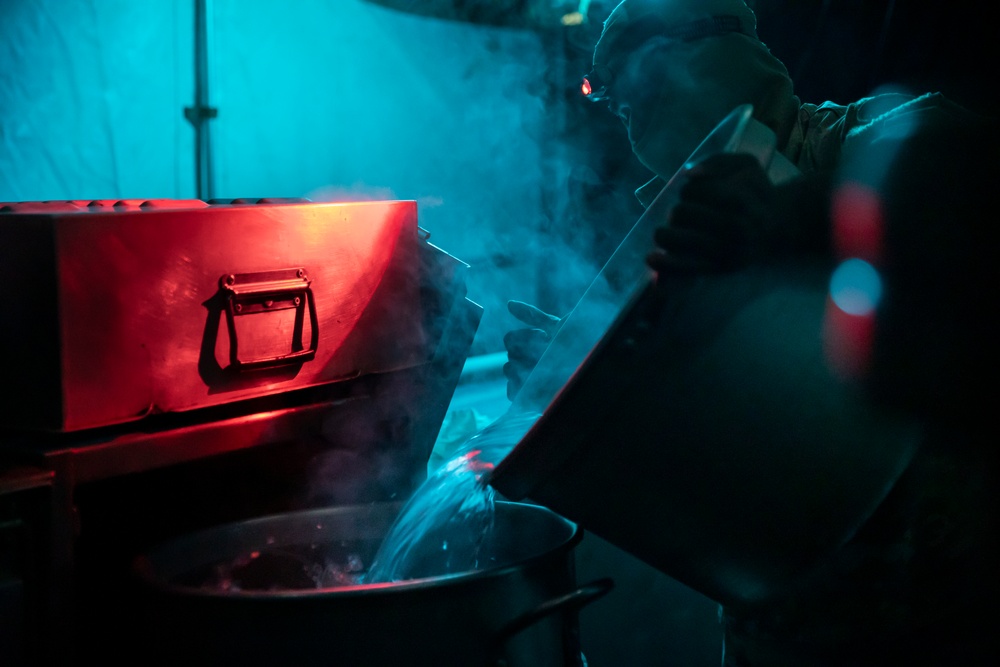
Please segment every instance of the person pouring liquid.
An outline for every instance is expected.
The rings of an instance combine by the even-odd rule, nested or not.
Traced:
[[[847,104],[801,102],[784,66],[757,37],[755,13],[741,0],[624,0],[610,13],[595,49],[592,70],[584,85],[592,100],[603,103],[624,122],[633,152],[656,176],[635,193],[647,207],[672,177],[682,178],[678,202],[651,241],[647,264],[664,284],[676,276],[732,272],[789,257],[812,257],[833,267],[849,252],[865,253],[882,268],[887,293],[867,362],[848,369],[867,388],[870,401],[907,415],[922,424],[922,442],[901,477],[872,516],[864,517],[852,538],[805,576],[761,605],[723,608],[724,665],[992,665],[990,634],[995,621],[997,535],[995,515],[996,447],[985,438],[989,408],[982,389],[996,369],[984,352],[996,336],[995,298],[982,298],[975,289],[997,285],[986,221],[997,151],[993,120],[978,118],[939,94],[879,94]],[[752,104],[754,118],[775,133],[777,149],[802,175],[775,186],[755,158],[742,154],[719,154],[687,166],[683,162],[722,118],[741,104]],[[525,303],[510,302],[509,312],[526,326],[506,334],[508,397],[514,398],[563,320]],[[845,200],[846,185],[859,183],[873,193],[882,223],[878,239],[858,240],[842,225],[844,207],[874,200]]]
[[[917,99],[898,93],[877,95],[846,105],[801,103],[786,68],[757,37],[755,14],[742,0],[626,0],[611,12],[594,52],[593,69],[584,82],[590,101],[605,104],[625,125],[633,153],[655,176],[635,192],[640,202],[648,207],[702,140],[734,107],[753,104],[753,117],[775,133],[778,151],[799,169],[803,177],[780,188],[772,188],[747,155],[719,156],[683,173],[693,184],[685,189],[687,200],[670,225],[658,230],[649,264],[653,269],[692,270],[714,265],[734,268],[766,249],[770,252],[824,252],[828,250],[824,195],[828,192],[848,134],[886,112],[907,103],[918,108],[948,104],[939,94]],[[504,342],[510,359],[504,369],[510,398],[515,396],[557,328],[560,318],[519,300],[509,303],[510,314],[528,326],[508,332]],[[741,202],[733,202],[737,215],[716,234],[682,211],[706,195],[697,191],[718,178],[740,181]],[[716,186],[710,195],[735,198],[726,187]],[[788,209],[788,215],[773,215],[776,209]]]

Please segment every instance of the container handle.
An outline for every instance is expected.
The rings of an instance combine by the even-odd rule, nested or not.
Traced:
[[[533,609],[515,618],[502,627],[495,637],[498,645],[502,644],[518,633],[526,629],[544,618],[557,613],[577,610],[595,601],[612,590],[614,583],[611,578],[602,578],[583,585],[576,589],[558,597],[543,602]]]
[[[233,368],[240,371],[256,370],[300,363],[311,360],[315,357],[319,336],[319,328],[315,302],[310,286],[310,281],[303,267],[275,271],[239,274],[225,274],[219,279],[220,286],[226,297],[226,313],[230,342],[230,361]],[[293,351],[287,354],[247,359],[240,357],[236,323],[238,317],[259,313],[270,312],[284,309],[294,309],[296,316],[292,342]],[[306,314],[309,320],[310,332],[308,347],[301,345],[301,334]]]

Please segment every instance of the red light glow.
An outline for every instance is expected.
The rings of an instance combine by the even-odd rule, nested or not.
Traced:
[[[855,314],[847,313],[835,304],[833,300],[828,298],[823,321],[823,350],[828,368],[836,375],[844,379],[855,379],[863,377],[869,369],[872,353],[872,346],[875,333],[875,313]]]
[[[833,239],[834,248],[840,258],[856,257],[877,265],[881,255],[884,220],[883,207],[878,193],[859,183],[848,182],[840,186],[834,194],[832,205]]]
[[[584,78],[581,86],[581,90],[584,96],[588,96],[592,94],[593,90],[591,84],[587,78]]]

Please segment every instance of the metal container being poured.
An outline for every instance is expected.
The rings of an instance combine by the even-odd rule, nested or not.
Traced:
[[[530,497],[714,600],[726,603],[752,603],[768,598],[848,539],[880,503],[909,461],[916,446],[915,428],[871,409],[858,388],[840,379],[826,366],[821,335],[829,282],[828,268],[803,261],[755,267],[737,273],[668,279],[656,284],[643,262],[654,228],[664,223],[676,201],[680,178],[675,175],[647,210],[563,324],[513,404],[512,412],[534,410],[542,414],[491,474],[490,484],[510,500]],[[719,152],[750,152],[777,183],[797,172],[775,149],[774,134],[751,118],[752,107],[741,106],[724,119],[689,158],[690,163]],[[611,275],[632,290],[618,293],[607,286]]]

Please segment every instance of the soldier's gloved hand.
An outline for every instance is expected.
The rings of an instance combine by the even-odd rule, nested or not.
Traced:
[[[660,274],[731,271],[740,269],[761,258],[770,248],[778,219],[783,216],[776,189],[756,159],[748,154],[718,154],[705,159],[687,169],[679,193],[679,199],[665,225],[654,232],[655,249],[646,257],[647,264]]]
[[[545,312],[532,305],[520,301],[512,300],[507,303],[509,311],[517,320],[529,326],[508,331],[504,337],[504,343],[508,356],[508,361],[502,369],[507,381],[507,398],[512,401],[536,365],[561,324],[561,319]]]

